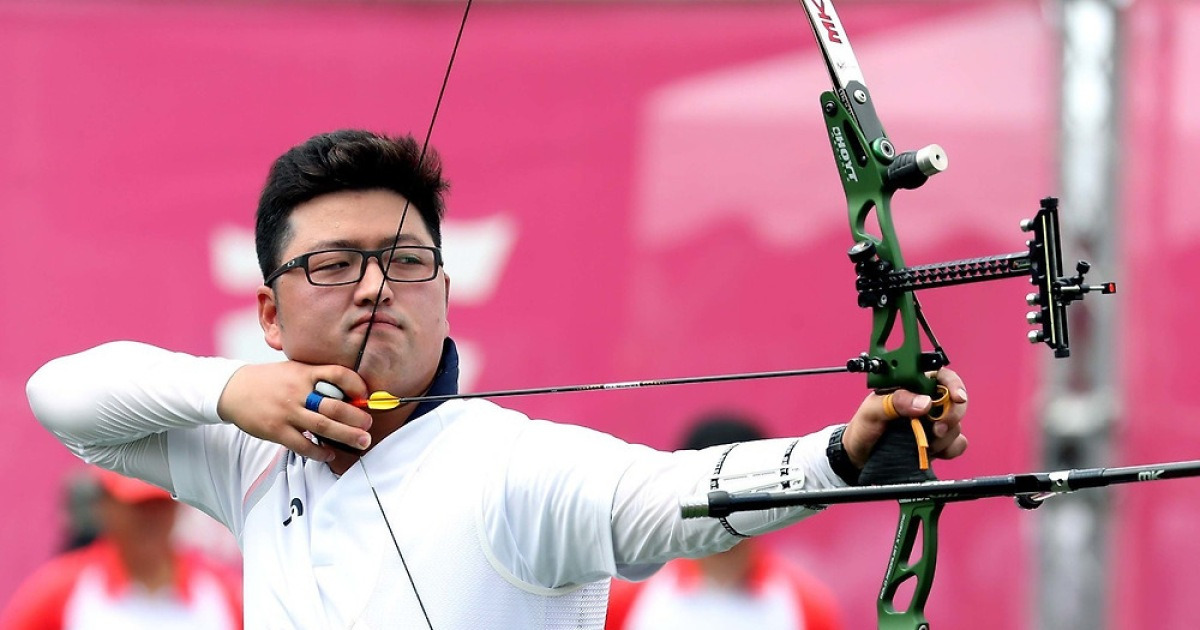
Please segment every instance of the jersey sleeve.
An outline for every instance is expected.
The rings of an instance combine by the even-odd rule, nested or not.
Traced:
[[[252,437],[233,425],[201,426],[192,430],[170,431],[167,436],[167,451],[174,494],[180,500],[199,509],[227,527],[241,543],[244,522],[248,510],[254,506],[246,504],[246,499],[258,480],[269,474],[273,462],[287,451],[283,446]]]
[[[736,514],[726,519],[681,519],[681,500],[707,492],[715,481],[721,489],[739,490],[754,485],[768,490],[786,487],[810,489],[845,485],[830,469],[824,453],[833,426],[802,438],[759,441],[695,451],[662,452],[581,427],[533,421],[511,449],[502,491],[488,494],[496,504],[485,506],[485,528],[495,555],[519,580],[545,588],[560,588],[615,576],[632,579],[645,579],[667,561],[679,557],[699,557],[728,549],[743,537],[772,531],[812,515],[812,509],[800,507]]]
[[[624,473],[614,496],[612,514],[614,555],[620,577],[636,580],[645,579],[667,561],[682,557],[700,557],[727,550],[744,538],[777,530],[812,515],[816,510],[806,506],[737,513],[722,519],[710,518],[682,519],[681,502],[716,489],[731,491],[809,490],[845,486],[830,467],[824,450],[835,427],[831,426],[803,437],[761,440],[713,447],[699,451],[651,452],[634,460]]]
[[[491,555],[520,582],[540,589],[557,589],[599,580],[617,573],[613,553],[612,508],[613,496],[622,474],[634,459],[650,448],[628,444],[608,435],[585,428],[542,421],[529,421],[505,454],[500,474],[489,480],[489,491],[484,493],[483,524]]]
[[[226,384],[243,362],[213,357],[197,357],[131,341],[117,341],[51,361],[38,370],[27,383],[27,395],[35,417],[69,449],[86,462],[160,486],[217,519],[238,534],[241,526],[241,495],[254,477],[282,447],[248,436],[233,425],[223,423],[217,412],[217,404]]]
[[[172,490],[163,432],[221,423],[217,410],[217,402],[226,383],[242,363],[226,359],[194,357],[135,342],[119,341],[51,361],[38,370],[27,382],[27,395],[35,417],[61,442],[84,461]]]

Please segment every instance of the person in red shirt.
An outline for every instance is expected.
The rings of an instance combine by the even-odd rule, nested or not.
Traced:
[[[177,506],[168,493],[146,483],[95,468],[95,476],[102,491],[95,509],[101,533],[95,542],[56,557],[33,573],[21,586],[0,615],[0,630],[80,630],[92,628],[152,629],[159,630],[200,628],[211,630],[242,628],[241,584],[234,573],[211,562],[198,553],[177,548],[172,539]]]
[[[642,630],[754,628],[758,630],[840,630],[842,626],[836,600],[828,587],[798,567],[767,548],[758,539],[747,539],[725,552],[698,559],[681,559],[670,562],[648,580],[637,583],[613,580],[605,630]],[[754,423],[737,414],[711,414],[698,420],[683,443],[682,449],[701,449],[717,445],[763,439],[764,435]]]

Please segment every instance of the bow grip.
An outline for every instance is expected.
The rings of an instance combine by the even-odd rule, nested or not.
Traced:
[[[874,447],[859,477],[858,485],[880,485],[929,481],[937,479],[927,462],[926,454],[921,452],[924,447],[918,442],[915,426],[919,426],[923,432],[922,439],[933,436],[932,430],[933,422],[948,413],[950,404],[949,391],[939,384],[933,395],[934,401],[929,413],[915,422],[903,416],[888,423],[884,433]]]

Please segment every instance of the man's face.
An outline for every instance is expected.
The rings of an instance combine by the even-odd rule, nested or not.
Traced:
[[[420,394],[429,386],[439,361],[444,340],[448,336],[447,307],[449,280],[442,270],[431,282],[383,282],[383,273],[376,258],[369,261],[363,278],[356,284],[337,286],[311,286],[302,270],[296,269],[279,276],[270,287],[261,287],[258,293],[259,316],[268,345],[285,353],[290,359],[311,364],[336,364],[353,368],[377,299],[379,304],[359,373],[372,391],[385,390],[400,396]],[[291,231],[280,256],[281,262],[309,252],[333,248],[378,249],[391,246],[406,203],[403,197],[389,190],[345,191],[320,196],[295,208],[288,219]],[[398,245],[433,245],[431,234],[414,206],[409,208]]]

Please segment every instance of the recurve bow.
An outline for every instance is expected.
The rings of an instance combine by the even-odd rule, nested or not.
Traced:
[[[912,267],[905,265],[889,208],[893,194],[899,189],[915,189],[949,166],[945,152],[936,143],[914,151],[898,152],[886,134],[840,18],[830,0],[801,0],[831,77],[834,88],[820,95],[820,108],[846,198],[853,245],[848,252],[855,269],[859,306],[872,310],[872,330],[867,350],[846,364],[850,371],[867,373],[867,386],[881,393],[901,388],[933,397],[935,402],[931,417],[891,423],[860,476],[859,483],[884,493],[848,493],[849,501],[899,499],[900,517],[891,556],[877,602],[879,629],[928,629],[924,609],[932,584],[938,549],[938,520],[946,501],[990,495],[953,493],[936,479],[928,462],[926,436],[933,418],[946,411],[947,393],[938,386],[932,374],[950,362],[923,315],[915,290],[1013,277],[1028,277],[1038,290],[1026,297],[1035,310],[1026,317],[1035,327],[1028,339],[1049,345],[1057,358],[1069,356],[1066,307],[1089,292],[1114,293],[1115,283],[1085,284],[1086,262],[1078,263],[1076,276],[1063,276],[1056,199],[1045,198],[1035,217],[1020,224],[1030,235],[1026,251]],[[725,496],[718,495],[686,507],[684,512],[730,513]],[[908,604],[897,609],[896,595],[902,584],[914,580]],[[1025,478],[1024,484],[1000,494],[1021,494],[1029,500],[1037,484]],[[843,498],[823,495],[788,504],[830,504]],[[959,482],[984,487],[995,493],[1003,483]],[[920,540],[920,557],[912,562],[912,552]],[[925,351],[922,333],[932,349]],[[896,488],[910,489],[897,495]]]

